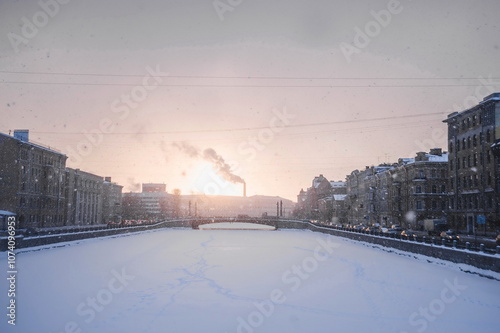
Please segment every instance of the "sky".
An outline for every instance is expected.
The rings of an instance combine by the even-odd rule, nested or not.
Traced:
[[[277,195],[294,200],[300,189],[309,187],[313,178],[321,173],[330,180],[342,180],[355,169],[397,160],[434,147],[446,147],[446,126],[442,121],[449,113],[470,107],[492,92],[500,91],[500,28],[497,17],[500,7],[499,1],[330,1],[162,0],[139,1],[121,0],[96,1],[62,0],[20,1],[0,0],[0,132],[7,133],[15,129],[30,129],[30,140],[53,147],[68,155],[67,166],[106,176],[125,186],[124,191],[138,191],[142,182],[166,183],[169,193],[178,188],[183,194],[198,193],[240,195],[245,181],[248,195]]]

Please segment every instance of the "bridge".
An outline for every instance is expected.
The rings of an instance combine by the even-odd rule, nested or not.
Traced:
[[[278,229],[278,225],[279,221],[278,219],[266,218],[256,218],[246,217],[242,218],[240,217],[236,218],[224,217],[215,217],[213,218],[196,218],[190,219],[191,227],[194,229],[199,229],[200,224],[201,225],[217,223],[248,223],[264,225],[271,226]]]

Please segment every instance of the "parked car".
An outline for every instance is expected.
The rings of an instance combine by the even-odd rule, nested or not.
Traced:
[[[403,231],[402,227],[400,225],[394,224],[396,225],[392,225],[391,228],[392,229],[396,231],[396,232],[400,232]]]
[[[460,238],[456,233],[454,230],[449,230],[441,232],[440,237],[447,240],[451,241],[455,240],[459,241],[460,239]]]
[[[413,230],[408,229],[410,230],[404,230],[401,232],[401,236],[411,238],[418,236],[413,232]]]
[[[384,228],[381,228],[382,233],[387,234],[397,234],[397,231],[396,230],[391,228],[387,228],[383,227]]]
[[[378,231],[379,229],[378,227],[374,226],[369,226],[364,228],[363,227],[363,231],[367,232],[371,232]]]

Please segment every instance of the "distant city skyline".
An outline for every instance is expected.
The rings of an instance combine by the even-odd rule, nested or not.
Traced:
[[[439,147],[447,150],[447,126],[442,122],[448,114],[474,105],[487,95],[500,90],[499,45],[500,26],[496,23],[500,5],[499,1],[368,1],[341,3],[324,0],[311,3],[300,1],[249,1],[218,7],[211,1],[85,1],[0,1],[0,132],[8,134],[13,129],[30,129],[30,139],[53,147],[68,155],[68,166],[107,176],[124,186],[124,192],[137,190],[140,183],[165,183],[169,192],[178,187],[184,195],[217,190],[220,194],[241,195],[242,183],[230,183],[220,173],[223,169],[246,181],[248,194],[275,195],[294,200],[300,189],[309,187],[312,177],[323,174],[330,180],[342,180],[355,169],[412,156],[417,152]],[[221,164],[216,164],[202,155],[191,156],[177,147],[183,144],[204,151],[213,151]]]

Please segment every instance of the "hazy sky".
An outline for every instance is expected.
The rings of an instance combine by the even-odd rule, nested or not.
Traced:
[[[246,180],[248,194],[278,195],[295,200],[299,189],[309,187],[313,177],[321,173],[331,180],[341,180],[354,169],[411,156],[416,152],[446,145],[446,128],[442,121],[449,112],[465,108],[491,92],[500,90],[500,27],[498,22],[499,0],[481,1],[332,1],[169,0],[145,1],[109,0],[60,0],[24,1],[0,0],[0,131],[6,133],[14,129],[29,129],[31,139],[55,147],[69,155],[68,166],[111,177],[129,190],[136,190],[139,182],[165,182],[169,191],[179,187],[183,193],[200,192],[238,194],[242,192],[242,184],[228,185],[215,174],[214,168],[230,165],[232,173]],[[223,165],[203,155],[207,149],[224,159]]]

